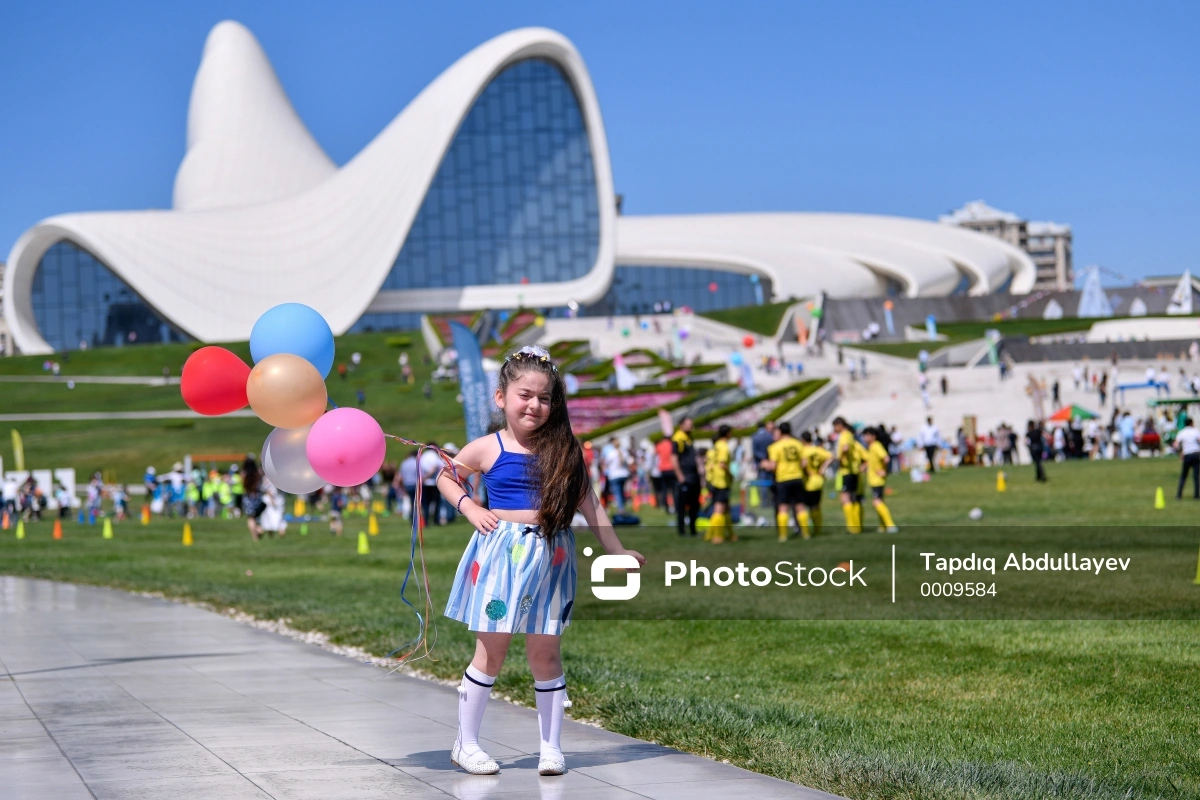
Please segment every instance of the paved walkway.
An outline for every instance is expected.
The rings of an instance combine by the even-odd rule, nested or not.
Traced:
[[[0,576],[0,795],[7,800],[30,798],[186,798],[190,800],[258,798],[369,799],[424,798],[590,800],[649,798],[830,798],[826,794],[570,721],[562,732],[570,772],[555,779],[536,775],[538,741],[536,712],[497,701],[489,706],[483,729],[487,749],[503,765],[500,776],[470,777],[450,765],[447,752],[455,737],[456,689],[382,670],[188,606],[102,589]]]

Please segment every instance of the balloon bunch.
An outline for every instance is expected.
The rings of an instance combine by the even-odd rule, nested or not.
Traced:
[[[335,346],[332,330],[320,313],[303,304],[289,303],[273,307],[257,320],[249,337],[253,369],[232,352],[217,346],[204,346],[189,357],[182,370],[181,393],[187,406],[198,413],[210,416],[227,414],[249,405],[258,417],[274,428],[263,444],[260,461],[266,478],[281,491],[299,495],[311,494],[329,484],[350,488],[372,480],[385,459],[387,437],[423,449],[426,445],[384,432],[376,419],[360,409],[336,407],[329,399],[325,380],[334,364]],[[407,649],[398,659],[404,664],[424,645],[423,657],[429,653],[428,626],[432,609],[418,513],[414,509],[410,563],[401,587],[401,600],[417,614],[420,629],[416,640],[394,650],[387,658]],[[420,550],[424,614],[404,596],[416,564],[418,543]],[[445,463],[453,469],[453,461],[434,447]]]
[[[321,314],[306,305],[288,302],[266,311],[253,326],[249,346],[255,365],[252,369],[224,347],[207,346],[195,352],[184,365],[180,387],[185,404],[202,415],[222,415],[249,405],[258,417],[276,429],[264,441],[261,457],[264,474],[278,489],[291,494],[311,494],[327,484],[346,487],[368,482],[382,466],[386,449],[385,435],[375,418],[356,408],[327,409],[330,404],[324,381],[333,367],[335,349],[333,333]]]

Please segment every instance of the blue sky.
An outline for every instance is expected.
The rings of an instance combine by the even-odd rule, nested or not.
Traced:
[[[70,211],[169,207],[174,174],[183,153],[188,96],[207,31],[222,18],[241,20],[258,36],[299,113],[334,160],[344,164],[440,71],[477,44],[510,28],[539,24],[560,30],[578,46],[595,82],[610,144],[616,185],[628,214],[817,209],[933,218],[973,198],[1033,218],[1069,222],[1074,226],[1076,267],[1097,263],[1129,276],[1200,270],[1200,153],[1200,3],[1017,2],[982,4],[915,2],[645,3],[616,0],[590,3],[196,2],[24,3],[4,10],[5,66],[0,86],[0,254],[6,253],[23,230],[45,216]]]

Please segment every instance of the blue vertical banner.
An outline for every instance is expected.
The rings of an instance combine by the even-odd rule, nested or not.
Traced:
[[[449,324],[453,337],[454,345],[457,355],[459,380],[465,419],[467,441],[470,442],[487,434],[490,412],[492,405],[488,378],[483,369],[481,348],[475,335],[465,326],[452,320]]]

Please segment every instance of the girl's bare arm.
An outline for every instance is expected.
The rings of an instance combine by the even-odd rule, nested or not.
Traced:
[[[626,549],[621,542],[604,508],[593,490],[589,490],[579,508],[591,530],[604,549],[607,554],[626,554],[633,555],[643,566],[647,560],[639,552]]]

